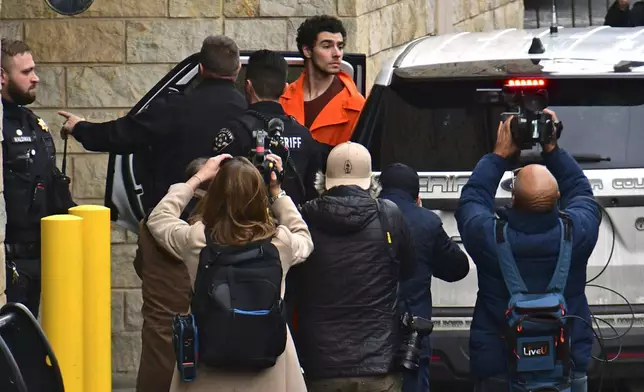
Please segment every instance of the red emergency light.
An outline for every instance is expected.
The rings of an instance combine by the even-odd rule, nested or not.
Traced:
[[[546,85],[546,81],[543,79],[509,79],[511,80],[507,80],[505,85],[508,87],[543,87]]]

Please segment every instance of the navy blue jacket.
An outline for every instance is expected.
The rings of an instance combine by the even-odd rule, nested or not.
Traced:
[[[466,254],[449,237],[443,229],[441,220],[434,212],[418,206],[413,199],[407,192],[396,189],[383,189],[379,197],[393,201],[402,212],[406,222],[411,230],[416,256],[416,269],[413,277],[401,283],[400,292],[400,297],[408,300],[410,309],[414,315],[430,319],[432,314],[431,283],[432,275],[447,282],[454,282],[465,278],[469,271],[469,262]],[[423,356],[429,357],[431,352],[428,338],[424,343]],[[400,309],[405,310],[404,303],[400,302]]]
[[[479,161],[461,195],[459,209],[456,214],[458,226],[465,247],[477,267],[478,284],[479,288],[470,333],[470,365],[473,376],[484,378],[507,373],[506,350],[500,335],[504,326],[504,313],[507,308],[509,298],[496,255],[494,198],[501,178],[509,166],[507,161],[495,154],[488,154]],[[597,241],[601,212],[594,200],[591,186],[580,167],[568,152],[558,147],[549,153],[543,153],[544,163],[557,180],[560,193],[560,208],[571,217],[573,229],[573,247],[571,265],[566,288],[564,292],[568,307],[568,314],[580,317],[590,323],[590,313],[585,292],[587,263]],[[559,208],[547,213],[528,213],[507,209],[508,238],[520,273],[529,291],[544,291],[553,273],[559,252],[561,232],[558,220]],[[593,337],[591,326],[577,319],[569,319],[571,331],[573,370],[585,373],[590,362]]]

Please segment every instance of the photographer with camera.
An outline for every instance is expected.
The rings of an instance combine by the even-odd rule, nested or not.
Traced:
[[[451,238],[446,234],[440,217],[432,211],[423,207],[420,197],[420,180],[418,174],[413,168],[401,163],[394,163],[384,168],[379,177],[382,189],[379,197],[396,203],[412,231],[417,259],[415,272],[412,278],[401,283],[399,307],[403,312],[407,311],[417,317],[423,317],[420,321],[431,327],[432,304],[431,281],[435,277],[447,282],[455,282],[465,278],[469,271],[469,262],[467,256]],[[429,379],[431,349],[429,335],[431,329],[410,331],[403,366],[403,392],[428,392],[430,388]]]
[[[548,387],[555,391],[567,390],[578,392],[587,391],[587,368],[590,362],[593,339],[589,309],[585,293],[587,263],[597,240],[601,216],[600,210],[594,199],[590,183],[573,157],[557,144],[557,134],[563,129],[554,112],[544,109],[550,120],[533,123],[531,127],[521,127],[521,116],[511,116],[499,125],[494,152],[486,155],[479,161],[462,192],[456,218],[463,244],[477,267],[478,291],[470,335],[470,368],[476,382],[476,391],[496,391],[520,384],[526,390]],[[512,200],[510,208],[495,211],[495,196],[500,180],[520,151],[520,146],[528,147],[526,140],[537,143],[541,140],[543,165],[528,165],[513,172]],[[532,133],[532,129],[539,129],[538,136]]]
[[[314,186],[315,176],[319,166],[319,144],[312,138],[308,129],[301,125],[292,117],[287,115],[280,104],[279,99],[287,84],[288,63],[280,54],[269,50],[258,50],[250,55],[245,74],[244,87],[248,108],[240,117],[233,120],[217,133],[213,147],[215,154],[227,153],[236,156],[247,156],[263,173],[269,173],[263,169],[264,154],[269,152],[279,155],[283,160],[285,167],[283,182],[284,189],[298,206],[318,196]]]
[[[360,390],[396,392],[401,390],[402,383],[400,353],[405,337],[400,313],[397,309],[399,283],[413,276],[416,260],[410,231],[399,208],[391,201],[377,198],[378,185],[372,174],[370,152],[358,143],[346,142],[335,146],[328,156],[325,176],[321,176],[318,185],[321,196],[304,204],[302,214],[310,229],[314,244],[313,252],[306,261],[297,267],[297,272],[289,283],[295,304],[296,315],[294,338],[307,383],[308,392],[344,392]]]
[[[270,176],[270,185],[266,184],[256,167],[246,158],[223,154],[209,159],[200,170],[186,182],[172,185],[167,194],[152,211],[146,224],[155,241],[168,253],[185,263],[193,288],[190,303],[190,313],[176,315],[173,321],[173,342],[177,359],[170,392],[184,391],[251,392],[268,391],[307,392],[293,341],[283,314],[284,277],[292,265],[306,261],[313,248],[310,232],[291,198],[282,190],[277,173],[282,171],[282,160],[272,153],[265,157],[277,168]],[[206,192],[187,222],[181,219],[182,212],[204,182],[211,182]]]

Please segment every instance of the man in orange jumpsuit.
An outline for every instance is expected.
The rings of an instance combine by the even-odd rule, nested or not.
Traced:
[[[313,138],[319,142],[328,145],[328,150],[341,143],[349,141],[365,101],[364,97],[358,90],[352,78],[340,69],[346,38],[346,31],[342,23],[338,18],[326,15],[318,15],[305,20],[298,29],[296,39],[298,50],[305,60],[304,71],[299,78],[287,87],[280,101],[286,113],[296,118],[298,122],[310,129]]]

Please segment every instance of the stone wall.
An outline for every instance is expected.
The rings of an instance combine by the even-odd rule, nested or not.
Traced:
[[[4,228],[6,224],[6,216],[5,201],[3,192],[4,188],[2,167],[0,167],[0,271],[5,271],[5,249],[4,245],[5,235],[6,234]],[[4,279],[0,279],[0,306],[4,305],[6,301],[6,297],[4,293],[5,289],[5,283]],[[2,122],[0,122],[0,141],[3,141]],[[0,101],[0,118],[2,118],[2,110],[3,108],[1,100]],[[2,7],[2,0],[0,0],[0,14]],[[2,151],[0,148],[0,159],[2,159]],[[0,272],[0,277],[5,275]],[[0,28],[0,39],[2,37]]]
[[[57,141],[58,151],[63,152],[58,132],[63,121],[55,113],[61,108],[84,116],[91,121],[105,121],[122,115],[176,63],[197,50],[205,35],[223,33],[235,39],[243,50],[264,48],[295,51],[295,31],[306,16],[325,13],[342,17],[348,31],[347,52],[366,53],[368,57],[367,72],[368,87],[372,84],[381,63],[401,45],[419,36],[462,30],[478,30],[522,26],[522,0],[118,0],[98,0],[84,13],[75,17],[64,17],[51,11],[43,0],[2,0],[3,4],[0,14],[0,35],[25,40],[33,49],[41,84],[33,109],[47,121]],[[132,382],[137,368],[140,349],[141,306],[140,283],[131,264],[135,250],[136,236],[115,227],[112,233],[112,288],[113,368],[116,385]],[[72,178],[73,196],[78,203],[103,203],[107,155],[87,152],[71,139],[69,145],[68,173]]]

